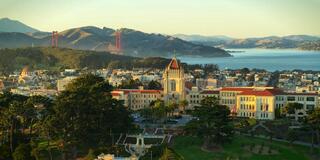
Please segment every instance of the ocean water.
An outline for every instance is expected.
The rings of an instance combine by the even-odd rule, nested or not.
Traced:
[[[251,69],[256,68],[261,69],[265,69],[269,71],[282,70],[291,70],[295,69],[308,70],[320,71],[320,51],[306,51],[298,50],[276,49],[227,49],[233,51],[245,51],[243,52],[237,52],[231,53],[234,57],[222,57],[214,58],[191,56],[177,56],[181,61],[190,64],[218,64],[220,69],[237,69],[246,67]]]

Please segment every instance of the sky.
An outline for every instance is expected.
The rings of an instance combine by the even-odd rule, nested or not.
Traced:
[[[39,30],[46,31],[56,30],[61,31],[72,28],[84,26],[92,26],[114,28],[130,28],[150,33],[175,34],[186,34],[217,35],[225,35],[237,38],[255,37],[270,36],[274,35],[279,36],[298,34],[320,35],[320,0],[0,0],[0,18],[6,17],[20,21]]]

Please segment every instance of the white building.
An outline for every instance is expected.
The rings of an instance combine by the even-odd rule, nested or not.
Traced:
[[[143,109],[150,106],[150,103],[157,100],[162,100],[163,98],[162,91],[160,90],[145,90],[142,88],[140,89],[123,89],[115,90],[111,92],[113,98],[123,101],[124,106],[125,106],[132,110],[138,110]]]

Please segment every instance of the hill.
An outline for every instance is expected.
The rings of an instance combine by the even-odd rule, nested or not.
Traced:
[[[227,36],[221,35],[211,36],[195,35],[177,34],[173,35],[173,36],[181,39],[187,41],[189,41],[196,44],[201,44],[209,46],[219,46],[228,42],[230,42],[235,39]]]
[[[284,49],[292,49],[315,50],[320,50],[319,48],[320,44],[320,37],[307,35],[292,35],[280,37],[276,36],[272,36],[255,38],[233,39],[228,37],[214,36],[199,36],[189,35],[191,36],[183,35],[176,35],[179,37],[186,40],[190,41],[194,43],[206,45],[223,48],[260,48],[277,49],[275,48]]]
[[[174,50],[177,55],[193,55],[200,56],[221,57],[232,56],[222,49],[217,48],[201,44],[197,44],[179,39],[174,37],[158,34],[151,34],[125,28],[121,28],[121,40],[123,49],[121,54],[126,55],[139,57],[152,56],[171,57]],[[87,27],[74,28],[63,31],[59,33],[59,47],[64,48],[69,48],[81,50],[104,51],[109,51],[107,47],[114,46],[115,42],[115,30],[106,27],[102,28],[91,26],[85,26]],[[31,33],[1,32],[0,33],[0,48],[15,48],[31,46],[46,47],[51,45],[51,34],[47,32],[34,31]]]
[[[8,73],[17,70],[21,70],[23,67],[28,66],[33,69],[46,69],[57,70],[65,68],[72,68],[83,69],[81,68],[95,69],[105,67],[117,67],[121,66],[121,68],[146,67],[163,69],[171,61],[168,59],[157,57],[139,58],[120,55],[111,54],[107,52],[99,52],[78,50],[63,48],[39,47],[34,48],[28,48],[6,49],[0,49],[0,72],[4,72]]]
[[[237,39],[227,43],[223,44],[223,47],[228,48],[269,48],[271,49],[276,48],[285,49],[289,49],[296,48],[294,49],[300,48],[300,47],[303,43],[314,42],[317,40],[320,40],[320,38],[319,37],[303,35],[290,35],[292,36],[288,36],[280,37],[274,36],[258,38],[257,38]],[[305,47],[307,48],[302,48],[308,50],[313,50],[310,48]]]
[[[0,19],[0,32],[16,32],[25,33],[29,32],[33,33],[34,32],[38,32],[38,30],[24,24],[18,21],[9,19],[10,18],[4,18]]]

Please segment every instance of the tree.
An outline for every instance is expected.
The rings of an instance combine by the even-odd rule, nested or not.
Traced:
[[[19,95],[12,94],[9,92],[5,92],[2,94],[0,94],[0,133],[7,133],[5,134],[1,134],[2,143],[4,144],[8,142],[9,147],[10,149],[10,153],[13,153],[15,149],[16,144],[20,141],[26,140],[22,138],[24,128],[28,125],[26,118],[28,114],[28,109],[25,108],[25,104],[24,104],[28,97]]]
[[[317,108],[315,109],[309,113],[309,114],[306,118],[305,125],[306,123],[307,129],[308,127],[311,133],[312,142],[311,149],[313,152],[314,148],[314,141],[315,135],[316,135],[318,143],[320,142],[320,108]]]
[[[179,106],[183,109],[180,109],[184,112],[186,110],[186,106],[188,106],[188,101],[187,100],[183,100],[179,102]]]
[[[148,88],[147,86],[148,89],[157,90],[161,90],[162,88],[162,86],[159,82],[155,81],[151,80],[153,81],[150,81],[148,84]]]
[[[282,117],[281,110],[280,108],[275,108],[274,113],[275,111],[275,118],[278,119]]]
[[[27,144],[20,144],[15,150],[13,154],[13,159],[16,160],[31,160],[35,159],[31,156],[31,146]]]
[[[197,118],[196,122],[198,127],[196,134],[201,137],[204,138],[205,144],[204,142],[204,147],[209,147],[212,145],[219,145],[225,143],[230,142],[234,133],[233,131],[233,127],[231,122],[230,111],[228,107],[223,105],[219,105],[218,99],[215,97],[206,97],[208,98],[203,99],[201,103],[201,106],[195,108],[194,112],[192,114]]]
[[[148,107],[149,108],[144,108],[140,110],[140,115],[146,119],[153,119],[153,117],[152,113],[153,115],[152,108]]]
[[[179,108],[179,104],[178,104],[175,102],[174,101],[170,101],[168,105],[164,107],[166,107],[166,114],[169,114],[169,117],[171,115],[172,116],[175,111],[175,110]]]
[[[1,144],[0,147],[0,159],[3,160],[12,159],[11,156],[10,147],[9,146],[5,144]]]
[[[163,100],[157,100],[155,101],[153,106],[151,106],[152,108],[152,112],[155,118],[160,120],[165,119],[166,119],[167,113],[168,113],[168,109],[165,104]]]
[[[15,142],[16,144],[18,140],[16,136],[19,131],[24,130],[20,128],[22,123],[24,122],[24,119],[22,115],[24,110],[23,109],[23,103],[18,101],[14,101],[10,104],[9,108],[5,109],[2,113],[4,114],[1,116],[3,119],[2,124],[8,134],[9,132],[8,136],[10,147],[11,153],[14,151],[15,147]]]
[[[129,111],[125,108],[121,102],[114,99],[112,99],[110,92],[112,88],[102,77],[95,76],[91,74],[83,75],[75,80],[67,86],[65,91],[61,92],[55,101],[55,105],[53,108],[54,114],[49,121],[49,127],[54,137],[61,140],[60,146],[64,153],[64,159],[68,159],[68,153],[73,152],[71,157],[75,158],[77,155],[78,146],[82,145],[90,147],[94,144],[98,144],[111,145],[111,141],[113,134],[118,134],[127,132],[132,126],[132,121],[129,115]]]
[[[286,114],[295,114],[295,111],[299,109],[302,109],[303,108],[303,104],[295,102],[293,103],[289,103],[285,106],[283,111],[285,115]]]
[[[139,79],[134,80],[132,79],[126,81],[122,81],[122,83],[119,87],[119,88],[124,89],[137,89],[140,87],[138,86],[143,86],[143,85],[140,81]]]
[[[250,69],[246,68],[243,68],[240,70],[241,74],[245,74],[245,75],[249,73],[250,73]]]

